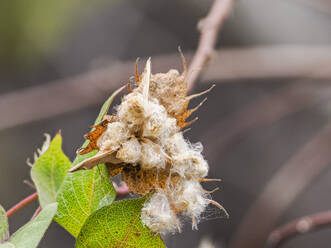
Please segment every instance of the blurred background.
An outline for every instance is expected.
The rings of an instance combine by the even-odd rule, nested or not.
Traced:
[[[197,113],[199,119],[185,135],[193,142],[201,141],[204,146],[204,154],[210,165],[210,178],[222,178],[222,183],[211,183],[204,186],[211,189],[219,185],[222,189],[213,194],[213,199],[221,203],[230,213],[230,219],[210,217],[202,220],[198,231],[192,231],[188,222],[181,234],[166,236],[165,241],[168,247],[262,247],[272,229],[299,217],[331,208],[331,122],[331,2],[327,0],[248,0],[236,2],[220,33],[215,54],[208,68],[204,70],[193,91],[198,92],[215,83],[216,87],[208,96],[208,100]],[[43,133],[55,134],[60,128],[64,139],[63,149],[72,160],[75,156],[75,151],[83,143],[83,136],[93,122],[102,103],[118,86],[125,83],[134,73],[134,62],[137,57],[152,57],[153,72],[167,72],[169,68],[183,69],[176,47],[181,46],[189,61],[198,44],[199,33],[196,28],[198,21],[206,15],[213,1],[185,0],[143,0],[53,1],[35,0],[25,1],[0,1],[0,194],[0,202],[7,209],[34,191],[22,181],[30,180],[29,169],[25,162],[44,141]],[[330,245],[331,230],[326,229],[295,238],[282,246],[287,248],[302,247],[326,247]],[[39,247],[74,247],[74,239],[58,225],[53,223]],[[10,218],[11,233],[28,220],[37,207],[36,201]]]

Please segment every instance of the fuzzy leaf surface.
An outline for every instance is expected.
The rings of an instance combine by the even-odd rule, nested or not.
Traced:
[[[55,220],[76,238],[79,233],[81,228],[84,224],[86,219],[95,211],[102,207],[110,204],[115,200],[116,192],[109,178],[108,172],[105,165],[102,164],[90,170],[80,170],[73,173],[68,173],[64,181],[57,197],[57,202],[59,203],[58,212]],[[111,104],[116,96],[125,87],[122,87],[113,93],[106,101],[101,108],[100,112],[94,124],[97,124],[101,122],[105,114],[107,114]],[[96,150],[83,155],[78,154],[72,165],[72,167],[84,160],[95,155],[98,151]],[[85,147],[88,145],[89,141],[87,139],[81,147]]]
[[[8,239],[9,235],[9,229],[7,217],[5,209],[0,205],[0,243]]]
[[[148,248],[165,247],[160,235],[155,235],[146,225],[145,227],[141,221],[141,210],[146,199],[146,197],[137,199],[118,201],[95,212],[87,219],[76,241],[76,248],[121,248],[131,247]]]
[[[41,211],[38,216],[34,219],[30,221],[22,227],[12,235],[9,241],[10,244],[7,243],[7,247],[26,248],[36,248],[50,224],[57,211],[57,203],[53,203],[46,206]],[[13,244],[15,246],[9,246]]]
[[[31,177],[36,186],[39,200],[41,207],[45,207],[47,205],[51,203],[56,202],[56,197],[59,189],[64,180],[65,176],[67,175],[67,171],[70,167],[71,163],[67,156],[63,153],[62,148],[62,139],[61,134],[57,134],[51,142],[49,147],[45,153],[40,156],[33,166],[31,170]]]

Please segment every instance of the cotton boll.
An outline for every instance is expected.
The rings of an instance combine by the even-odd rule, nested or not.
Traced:
[[[204,197],[204,193],[202,187],[198,181],[195,181],[191,180],[189,181],[185,181],[184,186],[184,190],[182,196],[182,201],[188,203],[186,212],[190,215],[197,217],[201,216],[200,215],[205,209],[208,204],[208,203]]]
[[[190,167],[190,159],[189,161],[190,156],[189,154],[188,156],[186,151],[185,153],[170,157],[172,158],[172,164],[171,171],[175,173],[178,173],[181,177],[185,177],[186,172],[187,172]]]
[[[150,141],[147,140],[141,144],[141,156],[140,163],[141,167],[145,169],[158,168],[164,168],[166,164],[166,161],[165,154],[160,147],[156,144]]]
[[[141,94],[137,93],[133,93],[128,95],[127,95],[122,102],[118,109],[118,113],[117,115],[121,121],[125,122],[128,126],[134,132],[138,130],[140,125],[142,125],[145,119],[146,114],[146,110],[148,107],[148,100],[144,98]]]
[[[176,155],[171,157],[172,159],[172,167],[171,169],[172,171],[177,173],[183,177],[184,177],[188,176],[189,178],[196,175],[192,172],[193,168],[194,170],[192,161],[194,157],[193,158],[193,154],[191,150],[187,150],[180,153],[179,153]]]
[[[128,131],[126,125],[120,122],[111,122],[113,123],[108,123],[106,131],[101,135],[97,142],[97,147],[98,145],[99,149],[104,151],[107,150],[117,151],[120,147],[120,144],[129,137]]]
[[[203,146],[201,142],[198,142],[190,145],[191,149],[195,151],[196,152],[201,153],[203,150]]]
[[[142,136],[151,138],[157,140],[161,143],[164,143],[164,141],[169,135],[174,133],[174,132],[178,131],[177,123],[176,119],[169,117],[166,110],[163,105],[159,104],[157,99],[151,97],[148,103],[146,110],[146,119],[144,123]]]
[[[171,156],[175,156],[188,151],[189,149],[189,147],[183,136],[184,135],[180,132],[178,132],[172,135],[173,136],[168,137],[165,143],[165,149],[167,153]]]
[[[164,129],[164,125],[167,119],[167,114],[163,106],[156,103],[150,102],[149,101],[146,113],[147,120],[144,122],[143,131],[143,136],[145,137],[149,137],[159,139],[160,136]]]
[[[167,142],[167,138],[168,138],[174,134],[179,131],[180,128],[177,125],[177,120],[174,118],[168,117],[165,122],[163,126],[162,132],[163,131],[160,135],[160,143],[164,146]]]
[[[192,164],[191,168],[192,170],[192,174],[193,174],[198,177],[203,178],[207,176],[209,169],[208,163],[207,162],[203,157],[201,154],[196,152],[196,153],[193,154],[191,160]]]
[[[144,224],[149,227],[152,231],[161,233],[165,234],[170,232],[171,233],[175,232],[180,231],[180,223],[176,215],[171,208],[167,198],[163,193],[156,193],[152,195],[150,200],[144,204],[141,214],[141,219]]]
[[[139,142],[136,137],[131,137],[131,138],[123,143],[122,144],[121,148],[118,151],[115,157],[126,163],[134,164],[138,162],[140,158],[141,152],[141,146]]]
[[[204,194],[202,187],[198,181],[192,180],[187,181],[183,181],[181,185],[178,185],[177,189],[173,193],[173,198],[172,202],[175,208],[181,211],[187,215],[194,218],[197,222],[200,215],[205,209],[209,202],[205,199]]]
[[[187,84],[185,80],[186,66],[183,58],[184,70],[182,74],[175,70],[171,70],[167,73],[151,74],[151,64],[149,59],[146,64],[145,70],[137,79],[137,87],[122,99],[115,115],[108,116],[85,137],[91,141],[87,147],[79,150],[79,154],[85,154],[98,148],[98,153],[94,156],[83,161],[75,169],[86,168],[90,169],[101,163],[106,163],[111,177],[121,173],[122,179],[127,185],[129,190],[141,196],[145,195],[149,198],[145,203],[141,212],[141,221],[154,232],[161,233],[175,232],[180,231],[180,222],[176,214],[192,218],[192,227],[196,228],[202,213],[210,202],[225,211],[217,202],[206,198],[210,196],[205,192],[199,183],[207,174],[209,169],[207,162],[201,154],[203,148],[200,142],[192,144],[184,138],[181,129],[191,123],[185,121],[201,104],[191,110],[187,109],[190,99],[205,93],[210,90],[187,97]]]
[[[167,142],[167,138],[172,134],[178,131],[178,128],[176,124],[176,119],[165,116],[154,114],[145,122],[143,130],[143,135],[144,137],[148,137],[158,141],[161,145],[165,145]]]
[[[176,172],[182,176],[182,177],[186,177],[190,178],[192,177],[197,178],[201,178],[205,177],[208,173],[209,169],[208,163],[206,162],[201,154],[191,149],[186,150],[174,156],[172,156],[172,171]]]

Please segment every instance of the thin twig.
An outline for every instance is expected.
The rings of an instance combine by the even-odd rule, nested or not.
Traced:
[[[321,82],[317,83],[307,82],[301,80],[284,87],[271,94],[265,94],[261,97],[246,105],[242,108],[232,113],[222,121],[211,128],[212,129],[201,138],[204,140],[214,140],[214,142],[207,151],[207,157],[212,158],[220,155],[233,142],[244,135],[262,126],[269,125],[280,119],[313,106],[329,100],[330,88],[329,84]],[[249,219],[240,223],[238,231],[232,241],[232,247],[247,247],[246,244],[253,241],[247,239],[260,240],[265,239],[269,233],[265,232],[263,228],[269,225],[271,226],[276,223],[277,219],[284,209],[283,205],[284,201],[280,200],[278,201],[272,201],[273,205],[269,210],[269,202],[257,203],[252,208],[249,215]],[[326,165],[321,161],[317,163],[316,170],[311,174],[308,168],[310,158],[302,164],[294,159],[287,163],[275,177],[269,182],[282,181],[280,188],[278,184],[273,183],[273,189],[263,193],[266,197],[271,191],[281,193],[288,192],[285,203],[289,205],[302,190],[310,184],[312,180],[322,172]],[[294,177],[296,183],[301,184],[301,187],[292,187],[286,183],[288,176],[287,172]],[[327,152],[322,152],[316,145],[317,157],[321,152],[324,157],[328,156]],[[251,223],[255,222],[254,227],[258,226],[259,231],[254,233]],[[222,129],[222,135],[217,139],[213,139],[219,132]],[[266,217],[260,218],[262,211],[267,211]],[[261,247],[254,244],[250,243],[251,247]],[[320,143],[323,137],[319,135]],[[244,240],[242,244],[239,240]],[[277,196],[271,198],[276,199]],[[266,201],[270,199],[263,199]]]
[[[231,11],[234,0],[215,0],[208,14],[204,19],[199,22],[198,27],[200,33],[200,37],[198,47],[190,64],[188,71],[187,77],[188,85],[188,89],[191,90],[201,71],[211,57],[217,40],[218,33],[221,28],[224,21],[228,16]]]
[[[307,234],[305,233],[316,231],[322,228],[331,228],[331,211],[320,212],[312,215],[302,217],[298,219],[288,223],[274,230],[270,235],[268,239],[266,244],[266,248],[274,248],[278,247],[282,244],[289,239],[294,237],[298,235]]]
[[[7,217],[9,217],[11,216],[25,206],[34,200],[38,198],[38,196],[37,192],[35,192],[22,200],[7,211]],[[125,183],[123,182],[121,182],[120,186],[114,185],[116,192],[119,195],[124,195],[129,193],[129,191]],[[32,218],[35,218],[39,213],[41,209],[40,210],[40,206],[33,215]]]
[[[331,65],[331,46],[317,46],[295,45],[273,45],[271,46],[257,46],[241,48],[237,48],[223,49],[214,53],[213,59],[202,75],[201,80],[210,84],[210,81],[218,81],[247,79],[268,78],[299,78],[322,79],[331,79],[331,70],[329,69]],[[270,80],[265,80],[265,82],[270,82]]]
[[[273,229],[275,224],[283,213],[314,179],[322,173],[331,162],[331,155],[329,148],[331,145],[331,123],[328,123],[325,127],[318,131],[318,133],[306,144],[286,163],[278,170],[268,183],[259,197],[252,205],[235,234],[229,247],[234,248],[259,247],[263,247],[269,234]],[[254,228],[251,227],[254,222]]]
[[[10,209],[7,212],[7,217],[9,217],[11,216],[19,210],[25,206],[30,203],[34,200],[38,198],[38,196],[37,192],[34,193],[25,198],[15,205]]]

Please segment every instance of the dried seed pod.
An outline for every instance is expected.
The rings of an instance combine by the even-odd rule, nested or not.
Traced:
[[[122,103],[118,106],[116,115],[106,118],[85,137],[91,141],[88,146],[80,151],[81,155],[97,148],[97,154],[74,167],[71,171],[82,168],[89,169],[101,163],[106,163],[111,177],[121,174],[123,180],[131,191],[139,195],[145,195],[150,192],[154,193],[144,206],[141,217],[143,223],[150,227],[153,231],[162,233],[173,232],[180,230],[180,222],[176,214],[180,213],[192,217],[192,227],[196,228],[200,215],[209,203],[217,204],[208,198],[208,193],[201,187],[200,183],[208,173],[208,164],[201,154],[203,146],[199,143],[193,145],[184,139],[181,129],[194,121],[186,122],[187,118],[202,105],[203,101],[196,107],[190,110],[186,109],[190,100],[208,92],[213,88],[192,96],[187,96],[187,85],[185,81],[186,65],[183,59],[184,71],[181,75],[177,70],[171,70],[167,73],[151,74],[151,63],[149,58],[143,73],[139,76],[136,69],[137,88],[131,89],[129,94],[122,98]]]

